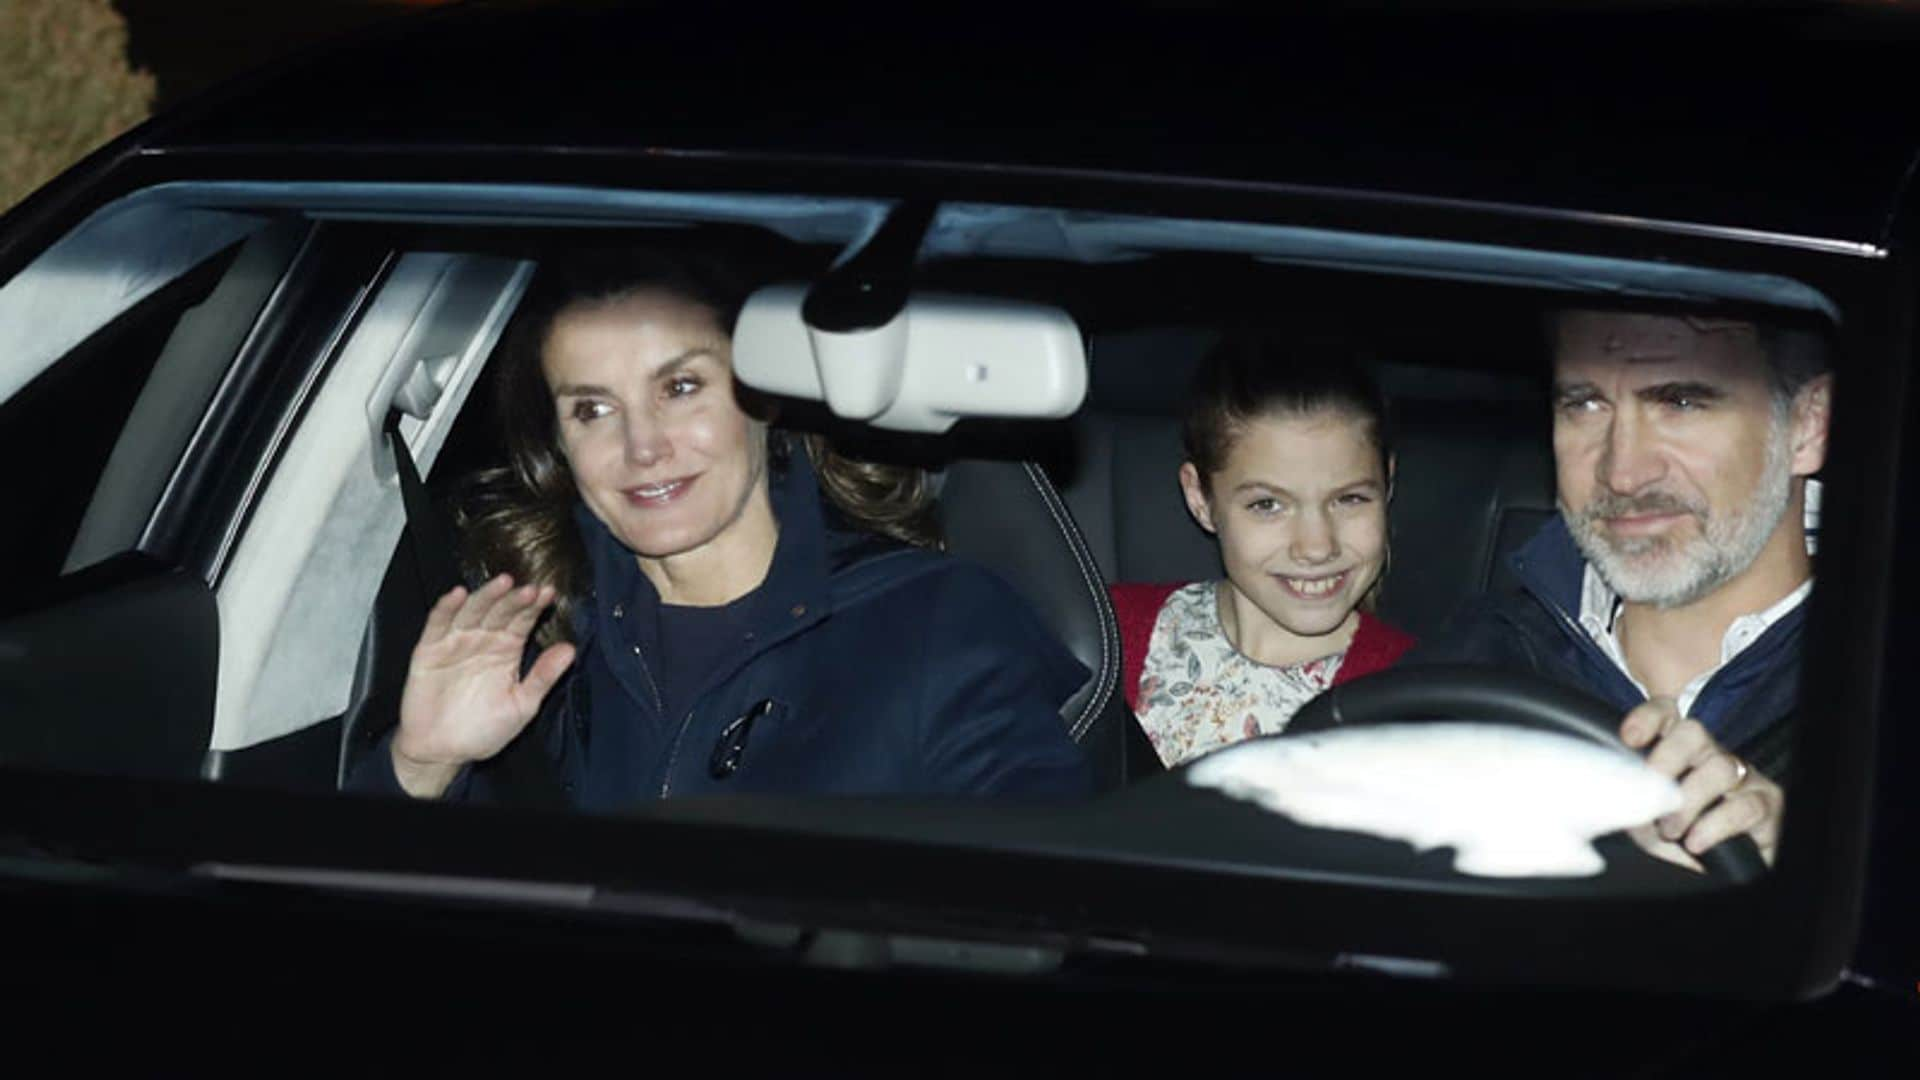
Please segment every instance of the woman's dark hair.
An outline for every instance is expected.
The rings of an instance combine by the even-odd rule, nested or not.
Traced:
[[[1366,421],[1370,440],[1379,454],[1383,473],[1387,473],[1393,452],[1391,422],[1386,400],[1364,369],[1362,356],[1346,344],[1328,341],[1281,342],[1265,336],[1237,333],[1226,338],[1206,355],[1196,372],[1183,418],[1182,433],[1186,459],[1194,464],[1204,489],[1225,465],[1235,441],[1249,422],[1268,416],[1301,416],[1328,410],[1346,411]]]
[[[684,297],[712,310],[721,329],[730,333],[751,286],[723,261],[696,253],[654,251],[604,253],[543,264],[502,338],[493,376],[493,390],[510,463],[470,476],[456,500],[465,568],[478,579],[509,572],[518,583],[554,584],[559,599],[535,635],[541,645],[564,639],[570,633],[572,608],[586,590],[588,571],[585,549],[571,511],[579,493],[561,448],[557,417],[542,366],[542,351],[553,322],[570,308],[615,300],[640,291],[661,291]],[[854,526],[920,546],[940,547],[926,475],[920,469],[858,461],[840,454],[820,435],[792,433],[810,457],[828,503]],[[772,466],[782,468],[791,442],[786,434],[774,433]],[[738,387],[742,407],[756,416],[765,412],[766,400]]]

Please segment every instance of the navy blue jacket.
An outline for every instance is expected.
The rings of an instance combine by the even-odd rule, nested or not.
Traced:
[[[1516,591],[1485,597],[1456,615],[1440,633],[1426,638],[1401,663],[1473,663],[1529,671],[1585,691],[1616,707],[1623,714],[1647,698],[1584,631],[1578,620],[1586,562],[1557,514],[1509,560],[1522,587]],[[1782,617],[1709,679],[1689,710],[1723,747],[1739,755],[1784,786],[1791,765],[1792,717],[1797,706],[1805,603]]]
[[[651,798],[711,793],[926,794],[960,793],[1074,796],[1092,792],[1090,768],[1067,731],[1058,709],[1089,676],[1008,584],[978,564],[829,525],[813,472],[802,453],[770,477],[780,535],[767,579],[755,594],[740,649],[710,674],[681,715],[664,715],[657,684],[659,599],[628,551],[587,511],[578,512],[595,586],[575,612],[576,659],[523,738],[538,739],[574,807],[613,812]],[[385,739],[351,777],[349,790],[398,793]],[[447,797],[491,801],[498,793],[486,765],[465,770]]]

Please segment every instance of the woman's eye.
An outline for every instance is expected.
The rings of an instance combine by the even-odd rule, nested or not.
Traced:
[[[1247,509],[1257,514],[1273,514],[1281,511],[1283,507],[1280,501],[1271,497],[1264,497],[1250,501],[1247,505]]]
[[[606,415],[611,411],[611,407],[605,402],[588,399],[581,399],[574,402],[570,411],[571,418],[578,422],[587,423]]]
[[[676,375],[666,383],[666,395],[671,398],[685,397],[698,391],[704,385],[699,378],[689,375]]]

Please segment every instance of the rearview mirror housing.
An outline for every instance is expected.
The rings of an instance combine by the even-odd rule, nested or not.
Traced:
[[[1013,300],[937,293],[914,293],[896,317],[876,328],[842,333],[810,327],[801,314],[808,286],[783,284],[760,289],[748,299],[736,325],[733,342],[734,372],[743,383],[769,393],[825,402],[837,416],[892,430],[939,434],[964,417],[1055,419],[1071,415],[1084,399],[1087,383],[1085,344],[1075,321],[1059,308]]]

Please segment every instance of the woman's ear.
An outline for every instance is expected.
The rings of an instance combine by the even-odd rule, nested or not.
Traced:
[[[1179,469],[1179,482],[1190,513],[1198,524],[1209,533],[1216,533],[1209,499],[1196,467],[1192,462],[1184,462]]]
[[[1394,484],[1397,467],[1397,455],[1389,454],[1386,463],[1386,490],[1385,495],[1387,500],[1391,501],[1394,489]]]

